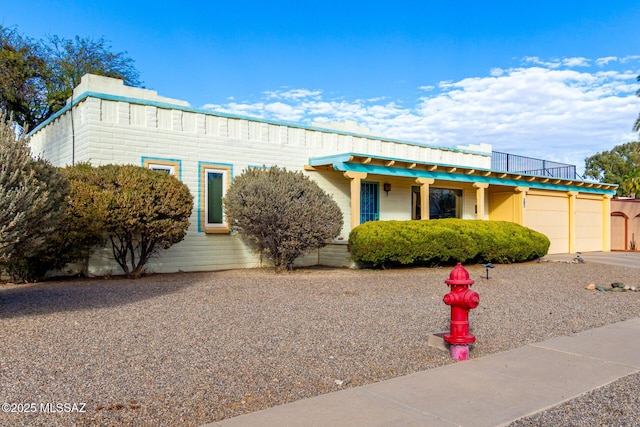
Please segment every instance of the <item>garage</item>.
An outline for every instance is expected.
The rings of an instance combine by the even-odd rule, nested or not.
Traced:
[[[532,190],[526,194],[525,205],[525,226],[544,234],[550,239],[551,245],[549,249],[549,253],[566,253],[570,252],[569,239],[569,198],[566,192],[557,192]]]
[[[576,197],[575,216],[575,251],[587,252],[603,250],[602,240],[603,238],[603,205],[602,198],[594,195],[580,194]]]

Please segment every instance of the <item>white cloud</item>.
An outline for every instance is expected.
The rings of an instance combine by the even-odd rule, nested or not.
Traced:
[[[264,107],[264,111],[269,115],[273,116],[279,120],[292,121],[299,121],[304,117],[305,113],[304,109],[297,106],[293,106],[280,102],[276,102],[274,103],[266,104]]]
[[[494,150],[574,164],[582,169],[586,157],[638,138],[631,128],[640,111],[640,99],[634,93],[639,88],[635,78],[640,72],[640,58],[626,57],[626,67],[633,66],[632,70],[615,70],[612,65],[620,64],[622,59],[611,57],[594,59],[574,58],[546,61],[536,57],[527,57],[525,63],[536,65],[506,69],[494,68],[485,76],[468,77],[457,81],[441,81],[437,86],[427,85],[418,87],[423,93],[413,106],[386,97],[350,100],[329,97],[320,90],[293,89],[264,92],[264,99],[254,103],[233,103],[204,106],[215,110],[272,119],[307,123],[327,123],[339,121],[353,121],[374,131],[396,139],[447,146],[475,143],[491,143]],[[591,63],[598,66],[594,69],[586,68]],[[570,67],[582,67],[579,71]]]
[[[634,61],[640,59],[640,55],[629,55],[619,59],[621,63],[626,63],[632,61]]]
[[[606,56],[608,57],[597,58],[595,61],[595,62],[598,66],[602,66],[606,65],[610,62],[614,61],[618,61],[618,57],[614,56]]]
[[[545,61],[536,56],[530,57],[528,56],[523,58],[524,63],[530,63],[550,68],[558,68],[561,64],[562,66],[562,62],[557,60]]]
[[[590,61],[586,58],[582,57],[574,57],[570,58],[564,58],[562,61],[562,65],[569,67],[587,67],[590,65]]]
[[[377,102],[382,101],[388,98],[387,96],[379,96],[381,97],[377,97],[369,98],[365,101],[370,102]]]
[[[491,143],[495,150],[568,162],[583,168],[585,157],[635,138],[630,131],[634,118],[640,110],[640,103],[629,83],[630,75],[622,73],[595,74],[549,68],[532,67],[509,70],[501,77],[482,77],[462,80],[450,85],[438,96],[421,98],[417,108],[418,114],[424,118],[422,126],[442,130],[436,133],[436,142],[449,145],[456,141],[460,143]]]
[[[292,89],[288,90],[267,91],[263,93],[269,98],[295,100],[299,99],[308,98],[319,99],[319,97],[323,92],[319,90],[297,89]]]

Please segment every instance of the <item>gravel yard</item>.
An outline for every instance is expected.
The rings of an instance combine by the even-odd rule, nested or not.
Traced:
[[[154,275],[137,280],[111,279],[56,281],[26,285],[0,285],[0,402],[37,404],[37,413],[0,413],[0,425],[199,425],[347,387],[357,386],[451,363],[448,353],[426,346],[427,335],[448,330],[449,309],[441,300],[448,289],[444,282],[453,267],[386,270],[304,269],[276,276],[271,270],[239,270],[201,273]],[[607,286],[614,281],[640,286],[638,269],[593,263],[531,263],[495,266],[487,280],[482,266],[467,266],[481,305],[470,313],[471,329],[478,339],[470,354],[472,358],[640,316],[640,292],[600,292],[583,289],[588,282]],[[624,410],[625,398],[637,406],[637,395],[631,399],[624,393],[638,387],[638,377],[623,379],[615,393],[623,408],[608,409],[612,417]],[[78,404],[80,412],[47,413],[40,411],[40,404]],[[559,416],[548,411],[542,415],[551,417],[517,425],[554,425]],[[568,411],[580,411],[568,401]],[[606,398],[599,395],[590,399],[601,402]]]

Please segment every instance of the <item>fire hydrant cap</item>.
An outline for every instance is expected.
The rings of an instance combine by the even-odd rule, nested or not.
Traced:
[[[444,281],[448,285],[471,285],[475,282],[470,279],[468,271],[464,268],[459,261],[450,274],[450,278]]]

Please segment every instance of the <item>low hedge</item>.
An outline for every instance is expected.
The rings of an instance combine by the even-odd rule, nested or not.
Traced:
[[[349,235],[349,247],[353,260],[376,267],[380,266],[426,264],[432,263],[477,262],[508,263],[521,262],[541,257],[547,254],[550,242],[546,236],[529,228],[510,222],[498,221],[449,219],[433,220],[387,221],[371,221],[354,228]]]

